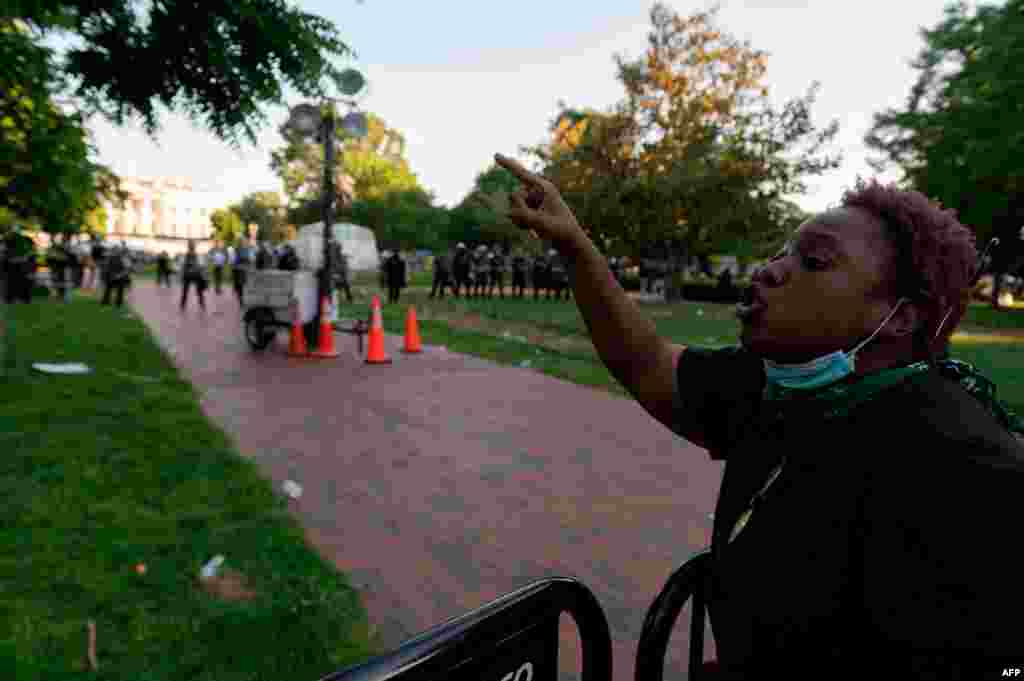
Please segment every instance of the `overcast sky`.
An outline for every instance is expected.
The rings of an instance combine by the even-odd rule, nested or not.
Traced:
[[[470,189],[475,175],[488,166],[494,152],[515,156],[519,145],[542,143],[560,98],[573,107],[604,110],[625,96],[615,76],[614,53],[636,58],[645,52],[652,3],[633,0],[519,0],[513,3],[449,0],[427,3],[386,0],[302,0],[301,9],[331,19],[359,58],[351,63],[365,73],[370,85],[362,106],[405,135],[407,157],[421,184],[435,193],[440,204],[454,206]],[[921,49],[920,27],[932,27],[943,17],[943,0],[863,0],[854,4],[830,0],[723,0],[720,27],[768,54],[767,80],[776,103],[803,95],[813,80],[822,84],[813,115],[818,127],[838,118],[841,130],[834,146],[845,154],[841,168],[810,184],[810,193],[796,200],[805,210],[816,211],[838,200],[843,188],[853,184],[858,174],[871,177],[862,140],[874,112],[904,103],[915,76],[908,63]],[[284,108],[270,107],[270,123],[259,132],[259,146],[234,149],[180,115],[163,112],[159,143],[152,143],[135,124],[118,129],[99,119],[91,123],[101,162],[123,175],[185,175],[195,182],[224,192],[232,201],[251,191],[282,189],[269,167],[269,151],[283,142],[275,128],[287,116]],[[666,3],[683,16],[711,6],[703,1]]]

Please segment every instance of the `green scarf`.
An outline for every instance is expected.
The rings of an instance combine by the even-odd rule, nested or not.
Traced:
[[[844,415],[860,405],[878,396],[888,388],[901,383],[908,378],[925,372],[934,367],[943,375],[955,380],[987,409],[1004,428],[1020,437],[1024,436],[1024,421],[996,399],[996,386],[975,367],[967,362],[951,359],[941,359],[932,364],[924,361],[906,366],[883,370],[862,377],[853,377],[811,392],[785,388],[769,382],[764,389],[763,399],[773,407],[780,416],[787,406],[805,405],[825,406],[824,418],[829,419]]]

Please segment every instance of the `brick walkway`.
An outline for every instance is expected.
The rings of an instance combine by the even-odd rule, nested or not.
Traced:
[[[390,645],[544,576],[576,576],[594,591],[608,617],[615,646],[615,679],[633,679],[636,645],[646,610],[674,567],[709,543],[713,507],[722,471],[707,455],[655,422],[636,403],[524,369],[503,366],[429,346],[420,355],[402,356],[400,336],[385,339],[392,366],[367,365],[357,356],[354,336],[336,335],[341,358],[323,361],[288,358],[284,332],[264,354],[250,353],[242,336],[239,307],[229,288],[219,297],[208,291],[208,312],[202,313],[193,299],[187,312],[178,312],[179,288],[159,289],[150,282],[137,282],[129,300],[200,392],[205,413],[234,437],[242,454],[256,461],[278,488],[289,477],[304,485],[304,494],[294,509],[314,545],[349,576],[362,595],[371,619]],[[686,612],[677,626],[665,678],[685,678]],[[578,670],[576,629],[563,617],[563,670]]]

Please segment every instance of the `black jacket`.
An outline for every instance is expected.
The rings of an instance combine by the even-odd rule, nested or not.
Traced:
[[[778,407],[761,399],[766,376],[760,358],[741,348],[710,349],[691,346],[682,353],[677,367],[679,391],[676,429],[682,435],[698,425],[712,458],[726,462],[714,516],[711,593],[708,605],[718,654],[726,678],[768,678],[776,671],[786,678],[807,678],[828,667],[842,678],[989,678],[995,666],[1020,653],[1019,618],[1024,602],[1013,537],[1018,536],[1020,490],[1024,481],[1024,447],[961,385],[931,370],[894,386],[845,415],[827,419],[809,402],[780,421]],[[752,503],[756,509],[743,530],[730,542],[733,528]],[[779,476],[763,495],[758,494],[784,456]]]
[[[392,256],[386,261],[385,268],[385,275],[388,287],[406,288],[406,264],[404,260],[397,256]]]

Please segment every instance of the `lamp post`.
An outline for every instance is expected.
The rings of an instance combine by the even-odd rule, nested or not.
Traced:
[[[306,328],[306,334],[312,343],[317,343],[321,320],[321,305],[324,298],[331,299],[333,264],[332,250],[335,195],[334,178],[336,122],[335,98],[324,97],[325,103],[318,107],[307,103],[299,104],[292,109],[284,128],[300,135],[305,138],[313,137],[324,144],[324,171],[322,191],[323,244],[324,264],[318,274],[318,292],[315,316],[310,328]],[[351,112],[342,120],[341,127],[350,137],[361,138],[367,135],[367,122],[364,113]],[[366,81],[358,71],[349,69],[341,73],[337,83],[344,94],[351,96],[363,89]],[[354,100],[343,100],[351,109],[356,105]]]

